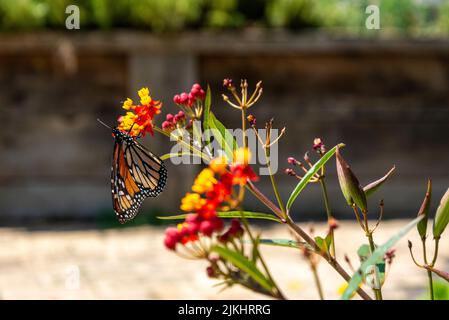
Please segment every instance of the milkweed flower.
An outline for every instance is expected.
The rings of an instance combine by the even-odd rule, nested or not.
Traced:
[[[206,96],[206,92],[203,89],[199,84],[195,83],[192,87],[189,93],[185,92],[179,93],[181,94],[176,94],[173,98],[174,103],[179,106],[184,113],[193,119],[200,119],[202,114],[203,108],[203,104]]]
[[[140,105],[135,105],[132,99],[128,98],[123,102],[122,108],[128,112],[125,115],[118,118],[118,129],[123,132],[129,133],[130,135],[135,137],[140,135],[145,136],[146,132],[149,132],[153,136],[153,120],[155,116],[161,112],[162,102],[152,99],[148,88],[144,87],[137,92],[140,99]]]
[[[248,148],[239,148],[234,152],[233,163],[231,166],[231,172],[233,179],[233,184],[243,186],[249,181],[257,181],[258,177],[253,170],[249,164],[251,157],[251,153]]]
[[[234,160],[229,165],[225,157],[219,157],[212,160],[207,168],[203,169],[196,177],[192,186],[192,191],[187,193],[181,200],[180,210],[189,213],[182,224],[178,225],[177,232],[172,228],[167,229],[164,241],[165,246],[170,250],[176,250],[177,244],[185,245],[198,240],[200,236],[223,241],[243,236],[243,230],[238,222],[238,218],[233,220],[229,229],[221,235],[218,233],[224,228],[224,221],[217,214],[218,211],[226,211],[234,208],[238,202],[233,197],[233,187],[238,185],[242,186],[249,180],[253,181],[258,178],[249,165],[251,155],[248,149],[237,149],[234,155]],[[205,252],[198,252],[192,249],[188,252],[193,253],[198,257],[204,257]],[[165,121],[172,121],[172,117],[168,116]]]

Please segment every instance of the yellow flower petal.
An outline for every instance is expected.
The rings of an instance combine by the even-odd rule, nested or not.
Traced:
[[[138,91],[138,94],[141,99],[142,98],[148,96],[149,96],[149,91],[148,87],[144,87],[142,88]]]

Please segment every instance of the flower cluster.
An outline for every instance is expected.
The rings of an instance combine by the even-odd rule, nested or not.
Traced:
[[[200,85],[196,83],[192,87],[190,92],[188,93],[184,92],[180,94],[175,95],[173,99],[174,102],[178,105],[182,105],[190,107],[197,101],[200,100],[204,100],[206,94],[205,92]]]
[[[209,166],[201,171],[195,179],[191,189],[182,199],[180,209],[188,213],[184,222],[179,224],[177,228],[170,228],[166,230],[164,243],[167,248],[171,250],[176,250],[176,245],[180,243],[184,245],[190,242],[194,242],[198,240],[199,236],[212,237],[214,233],[220,232],[223,228],[224,224],[222,219],[218,217],[217,212],[229,210],[238,206],[238,200],[234,199],[233,194],[233,187],[238,185],[242,186],[249,181],[254,181],[258,178],[249,165],[250,155],[249,150],[241,148],[235,151],[233,163],[228,166],[226,159],[223,157],[216,158],[210,162]],[[219,241],[225,242],[244,233],[238,221],[233,221],[229,230],[218,237]]]
[[[140,104],[135,105],[132,99],[128,98],[124,102],[122,107],[127,111],[125,115],[118,118],[118,129],[135,137],[140,135],[145,136],[146,131],[153,135],[153,117],[161,112],[162,103],[157,100],[153,100],[150,95],[147,86],[137,91],[140,99]]]
[[[184,92],[179,94],[176,94],[173,98],[174,103],[179,106],[184,113],[192,119],[200,119],[202,114],[203,109],[203,105],[206,95],[206,93],[199,84],[195,83],[192,87],[189,93]]]
[[[183,111],[179,111],[178,113],[174,115],[169,113],[166,115],[166,119],[162,124],[162,129],[165,131],[171,131],[177,128],[180,128],[184,126],[186,121],[186,117],[184,112]]]

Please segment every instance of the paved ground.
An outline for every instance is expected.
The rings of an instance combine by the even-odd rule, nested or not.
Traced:
[[[239,288],[232,288],[221,293],[213,287],[214,281],[207,278],[204,270],[206,266],[204,262],[185,260],[166,250],[162,245],[163,229],[151,227],[133,228],[101,231],[97,230],[57,231],[31,231],[13,228],[0,229],[0,297],[4,299],[203,299],[258,299],[264,297]],[[311,275],[306,264],[299,253],[293,249],[265,247],[264,254],[273,274],[290,299],[315,299],[317,296]],[[409,258],[406,239],[410,237],[415,243],[418,250],[418,238],[414,229],[397,247],[397,256],[384,289],[384,297],[390,299],[416,299],[422,294],[426,283],[425,274],[414,266]],[[340,256],[349,252],[353,262],[357,266],[357,260],[354,254],[357,248],[365,242],[362,232],[352,222],[343,222],[337,233],[337,252]],[[337,289],[343,282],[334,271],[323,262],[319,266],[326,298],[338,298]],[[407,221],[390,221],[382,225],[376,235],[377,242],[382,243]],[[437,265],[442,269],[449,270],[449,240],[441,242],[441,255]],[[277,227],[263,230],[264,237],[283,238],[288,237],[288,233],[281,225]],[[323,229],[323,225],[315,225],[316,233]]]

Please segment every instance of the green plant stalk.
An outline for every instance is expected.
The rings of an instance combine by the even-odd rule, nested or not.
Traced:
[[[241,108],[241,116],[243,136],[243,146],[246,150],[247,146],[246,129],[246,108],[247,107],[243,106]]]
[[[376,285],[379,285],[379,288],[373,288],[373,290],[375,294],[376,300],[382,300],[382,293],[381,289],[380,278],[377,269],[376,265],[374,269],[375,273],[375,277]],[[367,234],[367,235],[369,242],[371,253],[372,255],[375,250],[375,247],[373,238],[372,233],[368,231]]]
[[[433,276],[431,271],[427,269],[427,273],[429,290],[429,296],[430,300],[434,300],[434,295],[433,280]],[[422,240],[423,253],[423,257],[425,265],[428,265],[427,254],[426,242],[426,238],[424,237],[420,240]],[[433,265],[430,266],[433,267]]]
[[[321,250],[316,243],[302,228],[295,224],[288,214],[287,214],[285,219],[282,218],[282,214],[281,210],[264,195],[252,182],[248,182],[247,187],[252,193],[256,197],[281,219],[282,222],[288,225],[295,234],[300,237],[312,247],[316,253],[323,257],[331,266],[334,269],[339,273],[346,282],[350,282],[351,278],[350,276],[336,260],[328,254],[322,253]],[[365,300],[373,300],[363,289],[359,287],[356,292]]]
[[[325,182],[324,177],[320,179],[320,185],[322,190],[324,201],[328,221],[333,218],[329,202],[328,194]],[[331,253],[333,257],[336,257],[335,240],[334,233],[334,229],[330,229],[331,243]]]
[[[324,300],[324,296],[320,279],[318,274],[317,267],[312,265],[311,267],[314,278],[315,284],[316,285],[320,300]]]
[[[272,171],[271,165],[271,161],[269,160],[270,156],[270,146],[265,147],[265,156],[267,165],[269,172],[270,180],[279,206],[285,218],[286,213],[284,204],[280,195],[275,177]]]
[[[204,160],[207,162],[208,162],[211,160],[209,156],[200,150],[187,143],[183,140],[181,139],[177,139],[177,143],[178,142],[187,147],[188,149],[197,154]],[[158,132],[170,138],[171,136],[171,134],[164,131],[158,127],[157,126],[153,126],[154,131]]]
[[[274,280],[264,259],[260,253],[255,239],[251,232],[249,225],[246,219],[242,210],[240,210],[241,214],[243,218],[241,219],[243,223],[245,230],[247,233],[252,243],[253,247],[255,247],[257,251],[257,255],[269,279],[275,288],[276,290],[275,294],[276,298],[283,300],[287,300],[286,299],[282,292]]]
[[[289,227],[300,237],[312,247],[316,253],[323,257],[337,273],[339,273],[345,281],[349,283],[351,277],[336,260],[327,253],[323,253],[316,243],[304,230],[294,223],[294,222],[288,215],[286,223]],[[373,300],[363,289],[359,287],[356,292],[365,300]]]

